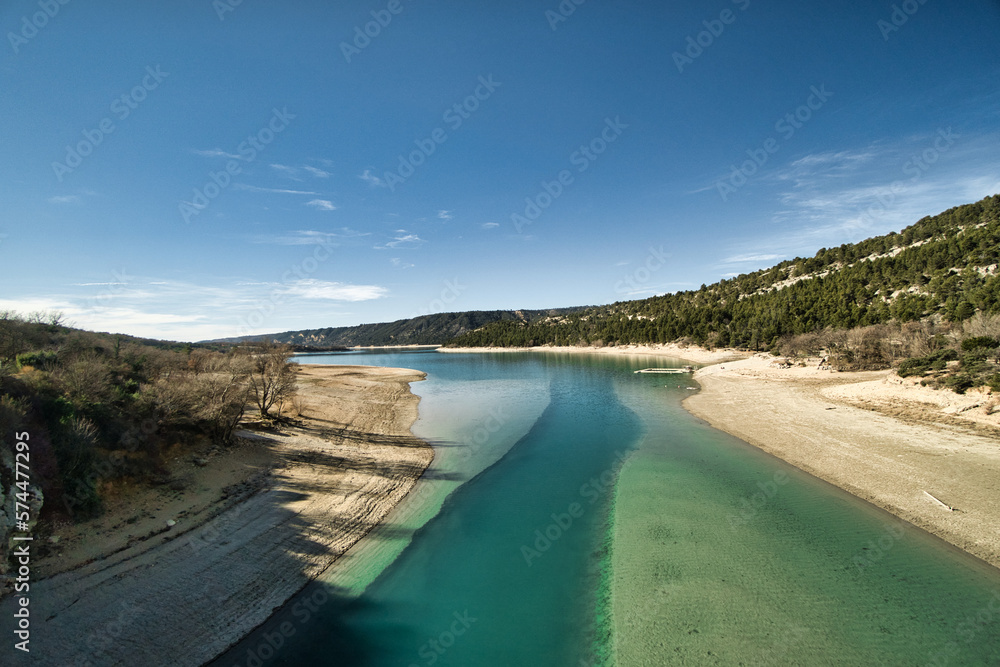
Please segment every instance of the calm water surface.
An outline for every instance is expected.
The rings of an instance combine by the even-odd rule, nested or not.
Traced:
[[[268,623],[216,662],[221,665],[372,665],[817,664],[1000,665],[1000,572],[850,496],[711,428],[683,411],[679,401],[691,392],[689,376],[635,375],[633,369],[671,364],[666,360],[561,354],[463,354],[381,352],[299,357],[301,363],[356,364],[403,367],[428,372],[428,380],[411,385],[422,401],[414,433],[435,443],[436,459],[417,488],[372,536],[282,609]]]

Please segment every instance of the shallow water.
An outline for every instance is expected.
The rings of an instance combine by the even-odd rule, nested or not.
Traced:
[[[796,664],[998,664],[1000,652],[1000,572],[869,505],[704,424],[679,407],[690,386],[689,376],[633,375],[635,368],[670,365],[664,360],[560,354],[351,353],[299,359],[305,362],[398,366],[426,371],[429,379],[411,386],[422,399],[415,433],[436,443],[436,458],[425,478],[372,537],[275,615],[271,621],[223,657],[218,664],[383,665]]]

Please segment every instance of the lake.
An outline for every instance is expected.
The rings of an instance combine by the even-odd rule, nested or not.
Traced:
[[[414,433],[435,444],[435,460],[409,497],[366,539],[215,665],[596,665],[737,664],[1000,665],[1000,571],[903,521],[705,424],[682,409],[681,400],[695,390],[689,375],[636,375],[634,369],[683,365],[682,360],[560,353],[474,354],[380,351],[298,356],[299,363],[354,364],[411,368],[426,372],[428,380],[411,385],[422,401]]]

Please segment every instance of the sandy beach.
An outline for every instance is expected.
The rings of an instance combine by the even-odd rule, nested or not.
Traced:
[[[810,360],[805,367],[779,368],[770,355],[757,355],[741,361],[721,363],[698,370],[694,376],[703,389],[685,400],[684,407],[710,424],[877,505],[1000,568],[1000,417],[991,396],[971,392],[965,396],[921,387],[890,372],[837,373],[816,368],[818,360]]]
[[[302,366],[298,371],[300,418],[274,432],[242,432],[240,444],[231,449],[183,454],[170,465],[172,481],[163,489],[135,489],[109,501],[108,511],[99,520],[58,529],[59,540],[34,572],[42,576],[31,584],[32,631],[31,660],[38,664],[165,665],[199,665],[216,656],[249,632],[362,538],[407,494],[433,458],[431,447],[410,433],[419,399],[409,391],[409,383],[423,379],[423,373],[398,369],[344,366]],[[3,614],[14,612],[10,596],[0,604]]]

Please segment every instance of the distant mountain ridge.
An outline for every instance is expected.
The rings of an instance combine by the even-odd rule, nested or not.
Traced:
[[[543,317],[556,317],[565,316],[584,309],[580,307],[543,310],[510,310],[476,311],[431,314],[385,323],[374,323],[351,326],[292,331],[249,337],[237,337],[207,341],[214,343],[234,343],[246,340],[268,339],[304,348],[321,348],[363,346],[422,345],[438,345],[492,323],[507,321],[525,323]]]

